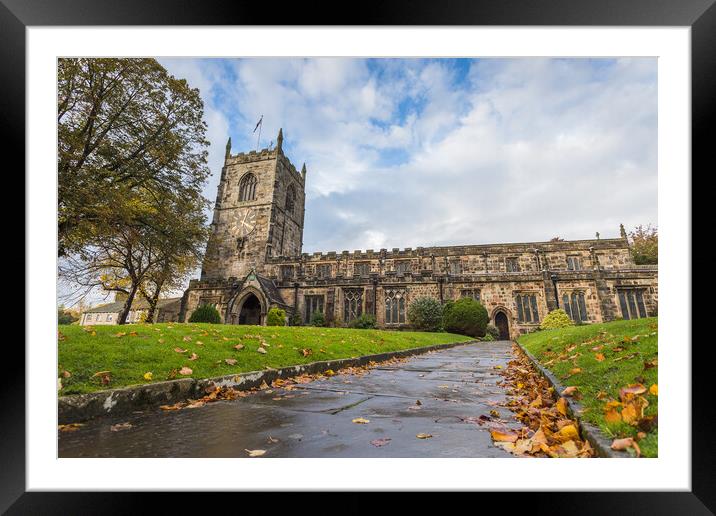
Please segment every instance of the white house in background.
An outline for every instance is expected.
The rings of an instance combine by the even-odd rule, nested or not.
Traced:
[[[84,326],[89,325],[112,325],[116,324],[120,313],[124,305],[124,301],[116,301],[111,303],[98,306],[85,310],[81,315],[79,323]],[[155,313],[155,322],[177,322],[180,310],[181,302],[181,297],[173,298],[159,299]],[[149,307],[147,302],[143,299],[137,299],[133,303],[128,315],[127,323],[135,323],[142,322],[146,317]]]

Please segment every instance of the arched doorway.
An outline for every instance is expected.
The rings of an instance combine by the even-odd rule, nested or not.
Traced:
[[[252,325],[261,325],[261,304],[258,298],[253,293],[246,297],[241,307],[239,314],[239,324]]]
[[[497,311],[494,316],[494,322],[499,331],[499,336],[500,340],[510,340],[509,325],[507,315],[502,311]]]

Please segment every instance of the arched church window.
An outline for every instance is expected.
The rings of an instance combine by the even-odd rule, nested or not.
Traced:
[[[348,323],[359,317],[362,313],[363,289],[343,289],[344,301],[344,322]]]
[[[385,290],[385,324],[398,324],[406,322],[406,309],[405,302],[406,294],[405,290]]]
[[[285,208],[287,213],[293,214],[295,203],[296,195],[294,185],[289,185],[286,196]]]
[[[523,323],[530,323],[535,324],[539,322],[539,315],[537,307],[536,298],[536,294],[516,294],[515,299],[517,307],[518,322]]]
[[[257,180],[255,175],[251,173],[246,173],[248,174],[244,175],[240,182],[239,195],[239,201],[251,201],[255,199],[256,189]]]
[[[587,322],[588,318],[586,307],[584,292],[575,291],[570,294],[565,292],[562,297],[563,304],[563,308],[573,321]]]

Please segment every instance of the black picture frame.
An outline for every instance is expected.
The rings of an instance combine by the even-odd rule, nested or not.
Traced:
[[[24,168],[25,126],[25,30],[28,26],[153,25],[393,25],[600,26],[691,26],[692,120],[692,146],[693,170],[705,167],[713,153],[709,129],[715,126],[716,93],[716,0],[461,0],[446,2],[422,0],[378,1],[350,4],[293,2],[278,6],[242,0],[208,2],[181,0],[0,0],[0,63],[4,76],[0,84],[0,112],[4,134],[0,142],[4,156],[18,156],[17,170]],[[692,490],[688,492],[642,492],[560,493],[538,492],[509,495],[509,509],[556,514],[713,514],[716,509],[714,453],[709,424],[714,411],[709,382],[713,343],[706,342],[692,354]],[[25,493],[25,396],[25,355],[16,348],[12,368],[4,368],[0,404],[4,416],[0,437],[0,511],[16,514],[142,513],[150,509],[147,496],[128,493]],[[195,495],[155,494],[162,505],[187,510]],[[482,498],[493,496],[499,504],[505,493],[479,495],[479,500],[452,499],[451,505],[487,509]],[[351,494],[341,497],[341,512],[356,510],[367,503],[364,495]],[[679,346],[688,349],[692,335],[685,335]],[[229,497],[212,494],[212,505]],[[241,495],[241,505],[248,508],[246,495]],[[690,429],[684,421],[684,433]]]

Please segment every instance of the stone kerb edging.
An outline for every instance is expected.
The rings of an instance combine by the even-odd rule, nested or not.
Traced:
[[[83,394],[63,396],[58,398],[58,423],[63,424],[79,422],[105,415],[120,415],[165,404],[170,404],[205,395],[206,389],[213,386],[234,388],[240,390],[247,390],[258,387],[265,382],[270,385],[273,380],[305,374],[315,374],[324,372],[330,369],[337,370],[347,367],[365,366],[370,362],[381,362],[398,357],[405,357],[457,346],[476,343],[478,341],[468,341],[434,345],[350,358],[316,362],[276,369],[248,372],[219,377],[202,379],[185,378]]]
[[[609,458],[631,458],[631,455],[625,451],[617,451],[611,449],[611,442],[606,438],[598,427],[582,418],[583,406],[573,398],[565,397],[567,404],[567,410],[569,415],[577,421],[583,439],[587,440],[595,451],[598,457]],[[558,396],[565,388],[551,372],[541,365],[539,361],[523,346],[519,342],[515,342],[531,361],[533,365],[539,372],[551,385]]]

